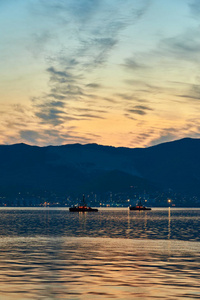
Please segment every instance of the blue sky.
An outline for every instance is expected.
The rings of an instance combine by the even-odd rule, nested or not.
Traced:
[[[106,145],[134,147],[144,147],[188,136],[198,138],[200,134],[199,110],[200,90],[199,82],[200,40],[200,1],[191,0],[74,0],[0,0],[0,111],[1,115],[0,128],[0,144],[10,144],[22,142],[41,146],[74,143],[96,143]]]

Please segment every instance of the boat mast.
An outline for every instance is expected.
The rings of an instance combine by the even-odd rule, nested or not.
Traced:
[[[83,201],[83,206],[87,206],[86,202],[85,201],[85,195],[83,193],[83,198],[82,203]]]

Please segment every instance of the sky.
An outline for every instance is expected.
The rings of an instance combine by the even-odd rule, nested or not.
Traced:
[[[26,0],[0,0],[0,144],[9,144],[22,143],[41,146],[79,143],[83,144],[94,143],[119,147],[146,147],[186,137],[200,138],[200,67],[200,0]]]

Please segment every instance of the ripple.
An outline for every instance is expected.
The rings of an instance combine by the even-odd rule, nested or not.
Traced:
[[[48,211],[44,210],[40,211],[21,211],[4,210],[3,218],[0,218],[1,223],[3,219],[6,225],[1,233],[0,242],[0,299],[6,300],[17,299],[23,300],[28,299],[82,299],[86,300],[95,299],[196,299],[200,296],[199,291],[199,261],[200,241],[196,234],[199,228],[195,227],[188,240],[187,236],[192,230],[192,224],[198,226],[199,211],[190,211],[190,219],[186,217],[185,226],[183,216],[189,212],[179,211],[170,212],[170,222],[168,210],[159,210],[152,214],[131,214],[125,210],[111,211],[101,211],[96,220],[92,215],[71,215],[65,210]],[[15,227],[11,222],[13,215],[15,220]],[[186,227],[190,221],[190,228]]]

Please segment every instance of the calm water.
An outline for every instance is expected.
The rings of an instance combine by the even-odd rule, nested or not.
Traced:
[[[16,209],[0,208],[0,300],[21,299],[75,299],[176,299],[200,299],[199,285],[200,281],[200,236],[199,232],[200,216],[200,209],[155,209],[145,212],[136,212],[125,209],[103,209],[96,213],[69,213],[68,209]]]

